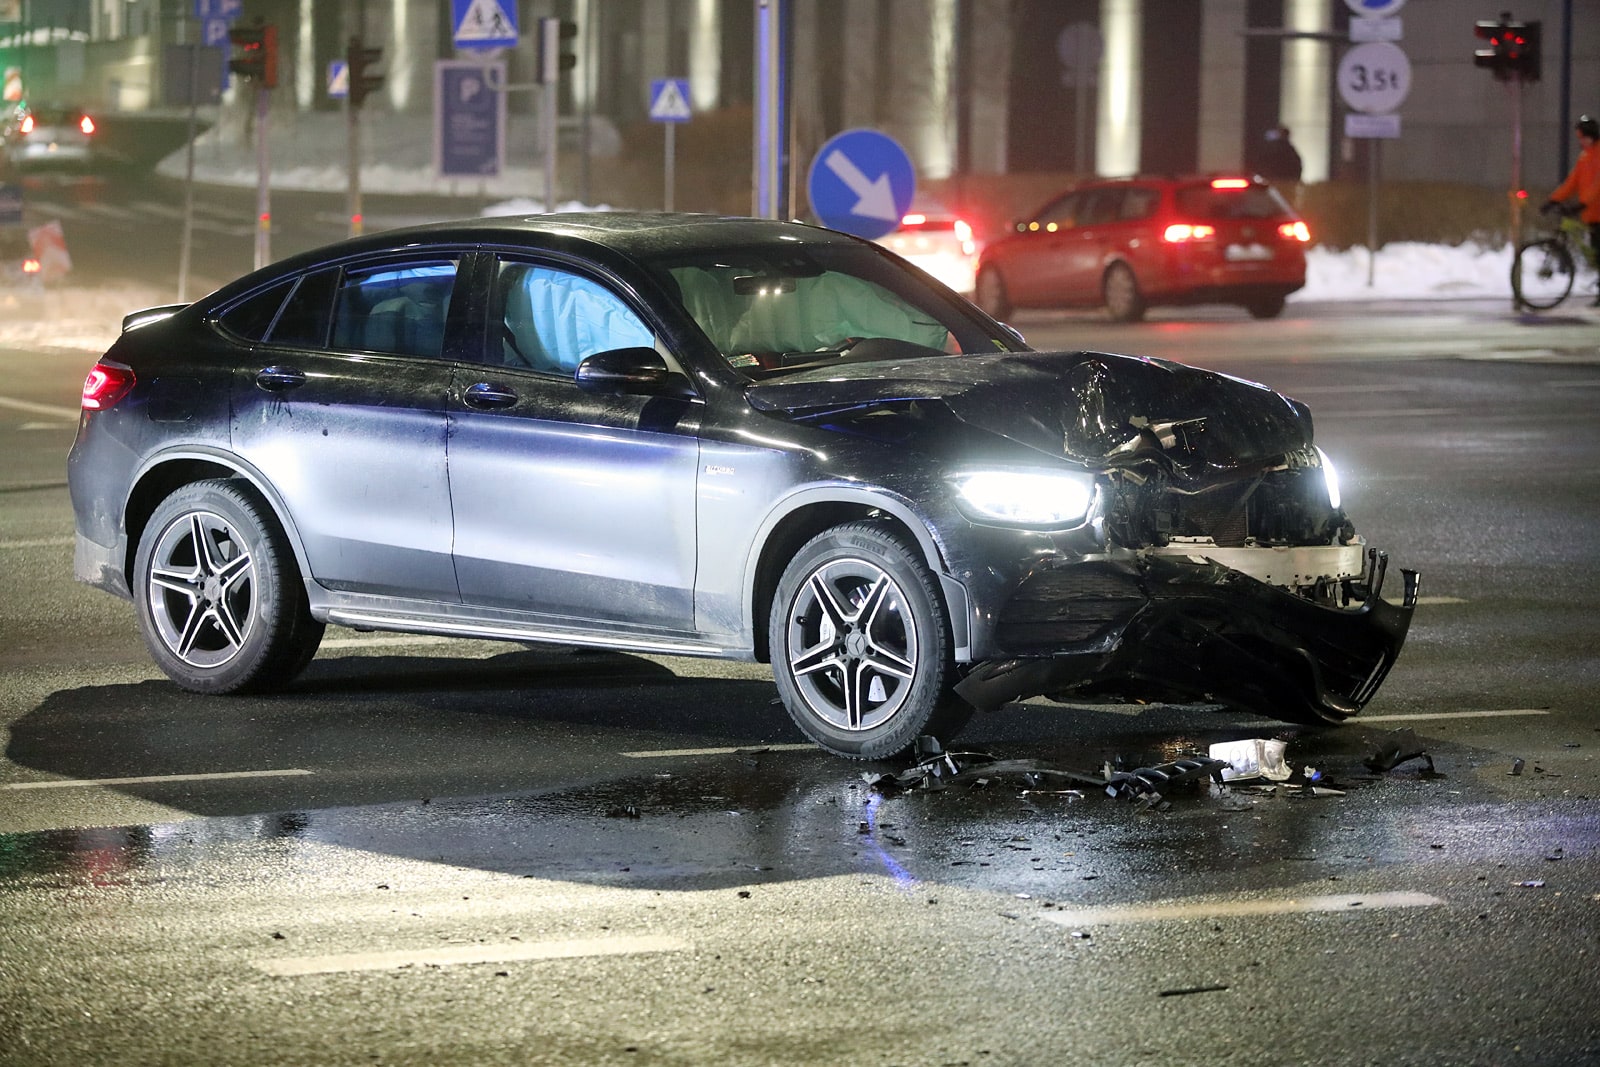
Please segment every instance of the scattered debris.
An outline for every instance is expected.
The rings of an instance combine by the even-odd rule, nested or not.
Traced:
[[[1109,773],[1106,777],[1105,791],[1108,795],[1125,799],[1152,798],[1154,803],[1160,803],[1160,788],[1208,777],[1220,784],[1226,762],[1208,757],[1194,757],[1156,766],[1146,767],[1127,772]]]
[[[1516,887],[1527,888],[1532,888],[1536,889],[1545,887],[1546,883],[1543,879],[1531,879],[1515,883]]]
[[[1408,727],[1392,731],[1364,762],[1367,767],[1376,772],[1388,771],[1403,763],[1419,758],[1425,760],[1427,773],[1434,773],[1433,760],[1412,728]]]
[[[1276,782],[1288,781],[1293,772],[1284,760],[1287,743],[1281,740],[1256,738],[1214,744],[1209,747],[1210,758],[1224,761],[1227,765],[1221,772],[1222,782],[1266,780]]]
[[[610,818],[620,818],[637,819],[641,818],[641,813],[637,806],[631,805],[621,805],[612,807],[605,812],[605,817]]]
[[[1521,758],[1514,758],[1511,769],[1507,772],[1508,776],[1520,776],[1525,766],[1525,761]]]
[[[1226,991],[1231,987],[1223,984],[1216,984],[1164,990],[1159,993],[1159,997],[1183,996],[1204,993]]]

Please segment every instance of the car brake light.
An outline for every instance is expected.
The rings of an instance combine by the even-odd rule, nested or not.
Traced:
[[[901,225],[905,227],[920,226],[926,223],[926,215],[918,213],[906,214],[901,221]]]
[[[1307,244],[1310,240],[1309,229],[1304,221],[1296,221],[1280,224],[1278,228],[1279,235],[1285,239],[1296,240]]]
[[[119,365],[100,362],[87,374],[82,390],[82,408],[86,410],[105,410],[115,405],[131,391],[137,382],[132,369]]]
[[[30,256],[24,259],[22,263],[22,272],[29,275],[40,273],[41,269],[41,263],[39,259]]]
[[[1183,243],[1195,240],[1205,240],[1215,237],[1215,228],[1207,224],[1187,224],[1179,223],[1167,226],[1163,234],[1163,240],[1169,243]]]
[[[32,115],[28,115],[23,117],[19,126],[19,133],[24,135],[33,132],[35,121]]]
[[[81,119],[79,125],[81,132],[86,135],[90,135],[94,133],[96,128],[94,123],[89,116],[85,115]]]
[[[1250,188],[1251,182],[1246,178],[1218,178],[1211,181],[1211,188],[1221,190],[1236,190]]]

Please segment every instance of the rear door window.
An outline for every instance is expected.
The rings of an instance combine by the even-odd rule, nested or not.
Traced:
[[[441,357],[459,261],[452,259],[431,259],[421,261],[391,262],[378,266],[347,269],[334,297],[333,346],[340,349],[425,357]]]
[[[1271,187],[1253,184],[1245,188],[1216,188],[1208,184],[1183,188],[1176,193],[1178,213],[1186,219],[1217,221],[1278,218],[1291,215],[1292,211],[1286,201]]]

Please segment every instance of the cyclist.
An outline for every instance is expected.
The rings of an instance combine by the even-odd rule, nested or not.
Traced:
[[[1600,146],[1600,121],[1588,114],[1580,115],[1575,130],[1581,149],[1578,159],[1566,179],[1553,191],[1540,211],[1545,212],[1556,210],[1561,202],[1576,197],[1581,203],[1580,219],[1588,226],[1591,248],[1596,261],[1600,263]],[[1594,306],[1600,307],[1600,291],[1596,292]]]

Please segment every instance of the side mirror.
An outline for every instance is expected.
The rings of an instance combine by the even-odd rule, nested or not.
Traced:
[[[670,371],[660,353],[651,347],[637,346],[595,353],[581,361],[574,374],[578,386],[588,393],[686,397],[693,394],[686,379]]]

